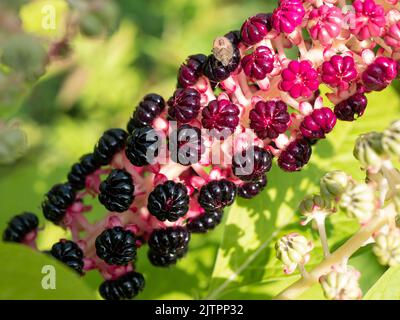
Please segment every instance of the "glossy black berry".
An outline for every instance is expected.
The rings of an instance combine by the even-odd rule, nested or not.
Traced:
[[[198,201],[202,208],[207,211],[213,211],[222,209],[227,206],[231,205],[234,201],[236,194],[237,189],[235,183],[225,179],[220,180],[215,180],[208,183],[201,188],[199,196]]]
[[[224,35],[224,37],[231,41],[232,44],[237,47],[239,44],[241,40],[241,35],[239,30],[233,30],[235,31],[231,31]]]
[[[368,103],[367,98],[363,93],[357,93],[345,100],[337,104],[334,109],[334,113],[339,120],[346,121],[353,121],[357,118],[362,116],[366,109]]]
[[[149,211],[153,216],[157,217],[158,220],[163,221],[167,220],[170,221],[175,221],[184,216],[187,212],[189,208],[189,197],[185,185],[169,180],[164,183],[159,185],[149,194],[147,207]]]
[[[96,251],[97,256],[103,260],[108,264],[113,265],[125,265],[134,260],[136,256],[136,238],[134,234],[129,230],[125,230],[121,227],[115,227],[113,228],[104,230],[96,239],[95,245]]]
[[[186,251],[190,240],[190,234],[186,228],[177,226],[175,227],[168,227],[164,229],[158,229],[153,231],[148,242],[149,248],[154,252],[158,253],[162,255],[173,254],[177,254],[178,256],[182,253]]]
[[[205,233],[210,230],[214,229],[217,225],[219,225],[223,217],[223,211],[221,210],[217,210],[215,211],[205,212],[204,214],[194,219],[190,220],[186,226],[189,231],[193,233]]]
[[[101,183],[99,189],[100,189],[99,200],[109,211],[118,212],[123,212],[128,210],[134,199],[134,193],[135,189],[131,175],[127,171],[120,169],[113,169],[109,175],[106,180]]]
[[[168,253],[164,254],[150,250],[148,252],[148,258],[151,264],[158,267],[167,267],[171,265],[176,264],[179,259],[185,256],[186,252],[187,254],[188,247],[186,247],[177,253]]]
[[[69,183],[65,183],[63,184],[58,184],[52,187],[52,189],[46,194],[46,198],[42,205],[43,212],[46,219],[56,224],[60,222],[65,217],[66,209],[74,203],[76,194],[73,186]]]
[[[271,169],[273,155],[270,152],[260,147],[255,146],[252,148],[250,148],[239,154],[236,154],[233,160],[232,165],[233,173],[243,181],[252,181],[262,176]]]
[[[141,167],[154,163],[155,159],[158,155],[161,143],[161,139],[157,131],[149,127],[142,127],[134,130],[127,140],[126,147],[126,155],[130,162],[135,166]]]
[[[201,97],[200,93],[196,90],[192,88],[178,88],[174,93],[172,97],[168,101],[168,107],[169,105],[168,113],[169,117],[181,123],[187,123],[196,118],[198,115],[200,108]]]
[[[8,222],[7,228],[3,231],[3,241],[10,242],[18,242],[16,243],[22,242],[27,234],[37,229],[39,221],[36,215],[28,212],[23,213],[15,216]]]
[[[73,186],[75,190],[80,190],[84,189],[85,185],[86,177],[96,171],[99,167],[96,162],[92,153],[85,155],[81,157],[79,162],[75,163],[71,168],[68,174],[68,182]]]
[[[220,61],[213,55],[209,55],[204,65],[203,70],[204,75],[212,82],[216,83],[221,82],[227,79],[234,70],[239,66],[240,60],[240,53],[237,47],[234,46],[233,54],[229,64],[225,65]]]
[[[195,54],[197,55],[192,55],[187,58],[185,62],[181,66],[178,73],[178,85],[183,88],[186,88],[195,84],[198,80],[202,74],[202,69],[205,62],[207,58],[204,54]]]
[[[175,162],[186,166],[194,164],[198,162],[201,158],[201,156],[204,151],[204,142],[201,135],[201,129],[186,124],[181,126],[176,130],[172,132],[169,138],[169,146],[168,144],[171,159]]]
[[[128,123],[127,128],[128,132],[131,133],[137,128],[149,126],[152,126],[153,122],[162,112],[165,108],[165,102],[162,96],[154,93],[146,95],[136,108],[133,115]]]
[[[68,240],[61,240],[54,244],[51,249],[50,253],[53,257],[62,262],[79,273],[81,273],[84,265],[83,258],[83,252],[75,242]]]
[[[99,288],[99,292],[102,297],[107,300],[125,300],[132,299],[140,293],[144,288],[145,284],[145,280],[142,274],[133,271],[129,272],[115,280],[107,280],[102,283]]]
[[[127,135],[127,133],[124,129],[115,128],[114,129],[110,129],[104,132],[102,136],[95,147],[93,152],[96,163],[100,165],[105,165],[109,164],[115,154],[124,148]]]
[[[238,187],[238,196],[246,199],[250,199],[255,197],[256,196],[266,187],[267,183],[267,179],[266,175],[263,175],[254,181],[244,183]]]

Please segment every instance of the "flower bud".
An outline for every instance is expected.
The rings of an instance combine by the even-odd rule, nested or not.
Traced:
[[[355,184],[344,192],[339,202],[340,208],[346,212],[349,216],[357,219],[360,223],[364,223],[370,220],[374,213],[376,208],[376,204],[374,192],[373,188],[371,186],[364,184]]]
[[[382,140],[383,134],[375,132],[372,132],[359,136],[356,141],[353,153],[356,159],[360,161],[361,165],[367,170],[372,170],[376,171],[380,170],[383,161],[382,157],[384,153],[382,144]]]
[[[347,266],[347,270],[338,270],[334,269],[327,274],[323,276],[319,280],[323,290],[325,297],[330,300],[357,300],[361,298],[362,292],[359,286],[358,282],[360,277],[360,273],[355,269]]]
[[[276,252],[276,257],[283,262],[284,266],[284,272],[287,274],[291,274],[297,268],[298,264],[305,264],[309,259],[309,252],[312,250],[313,246],[312,242],[307,240],[305,237],[300,235],[296,233],[292,233],[283,237],[277,242],[275,246]]]
[[[320,191],[322,196],[331,199],[339,198],[345,191],[349,184],[349,176],[344,172],[339,170],[335,170],[327,173],[320,179]]]
[[[330,200],[319,195],[309,195],[300,203],[299,207],[300,213],[307,219],[302,222],[303,226],[313,219],[319,219],[323,218],[323,219],[327,216],[332,213],[331,208],[331,204]]]
[[[373,251],[377,257],[380,264],[384,265],[393,266],[400,265],[400,229],[395,228],[385,233],[382,232],[377,235],[375,239],[375,243],[373,247]]]
[[[387,153],[392,155],[398,157],[400,156],[400,120],[398,120],[394,122],[383,132],[382,143],[383,148]]]

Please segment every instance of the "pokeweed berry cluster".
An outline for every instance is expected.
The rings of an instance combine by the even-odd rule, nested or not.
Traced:
[[[149,245],[148,257],[155,266],[167,266],[175,263],[187,253],[191,233],[203,233],[216,227],[222,220],[224,208],[232,204],[236,196],[251,199],[267,186],[267,174],[275,157],[282,171],[292,172],[301,170],[310,158],[313,144],[331,132],[337,120],[352,121],[364,114],[367,103],[366,93],[385,89],[397,76],[397,63],[400,46],[400,13],[396,8],[397,1],[356,0],[349,7],[343,0],[279,0],[278,7],[271,13],[260,13],[248,18],[239,30],[230,32],[215,39],[211,55],[197,54],[189,56],[179,69],[177,89],[167,101],[158,94],[147,94],[136,108],[125,130],[115,128],[104,132],[94,149],[71,167],[67,182],[54,186],[47,194],[42,206],[45,218],[71,231],[73,241],[61,240],[50,253],[82,274],[96,268],[106,279],[100,287],[100,294],[106,299],[131,299],[144,288],[144,277],[135,270],[136,251],[145,244]],[[33,246],[38,221],[31,214],[14,217],[5,233],[4,240],[22,242]],[[109,212],[103,220],[90,224],[85,216],[92,208],[83,203],[87,196],[97,197]],[[319,89],[322,85],[330,90],[326,97],[335,105],[333,110],[325,105]],[[290,60],[286,54],[288,49],[298,50],[298,59]]]
[[[399,200],[400,172],[394,165],[400,158],[400,121],[395,121],[383,133],[373,132],[362,135],[355,142],[354,155],[366,173],[366,178],[363,182],[359,182],[345,172],[337,170],[326,173],[320,180],[320,193],[307,196],[300,204],[299,211],[303,218],[301,225],[307,225],[311,221],[318,231],[325,259],[310,273],[306,271],[305,266],[309,259],[313,248],[313,243],[298,233],[291,233],[284,236],[276,243],[276,257],[283,262],[285,274],[291,274],[298,268],[303,279],[314,279],[309,281],[299,281],[282,292],[278,297],[284,299],[292,299],[306,290],[316,281],[320,282],[323,291],[327,299],[344,300],[360,299],[363,295],[359,285],[360,272],[348,264],[350,257],[361,247],[372,243],[372,250],[381,265],[388,266],[400,266],[400,229],[398,223],[400,212]],[[339,214],[340,211],[359,222],[361,228],[351,238],[334,252],[330,251],[324,223],[334,214]]]

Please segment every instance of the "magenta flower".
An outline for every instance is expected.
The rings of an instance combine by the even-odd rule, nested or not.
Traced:
[[[377,57],[373,63],[369,65],[362,75],[362,80],[365,87],[367,91],[380,91],[386,88],[397,76],[397,63],[393,59],[386,57]]]
[[[309,15],[308,27],[310,35],[313,39],[317,40],[323,45],[327,45],[331,44],[334,39],[340,35],[341,31],[341,27],[343,22],[343,18],[342,11],[337,7],[331,7],[327,5],[324,5],[320,7],[311,11]]]
[[[322,65],[321,72],[321,77],[323,82],[333,87],[338,88],[341,90],[346,90],[350,87],[350,82],[356,79],[358,74],[356,68],[355,63],[353,58],[349,56],[345,56],[335,55],[329,61],[325,61]]]
[[[382,6],[378,5],[372,0],[355,0],[353,3],[353,7],[356,13],[348,13],[348,21],[351,32],[360,40],[365,40],[374,37],[381,36],[384,31],[385,23],[386,25],[384,8]]]
[[[260,46],[252,53],[245,56],[241,61],[243,70],[248,77],[258,80],[264,79],[267,75],[267,74],[271,73],[274,67],[274,56],[272,52],[268,47],[264,46]]]
[[[279,32],[291,33],[301,24],[303,19],[305,15],[305,10],[303,6],[302,1],[298,0],[281,0],[278,8],[274,10],[272,17],[272,25],[275,30]]]
[[[325,107],[320,109],[316,109],[310,114],[306,116],[300,126],[300,130],[303,136],[311,140],[325,138],[325,134],[326,134],[332,131],[336,123],[336,117],[334,113],[330,108]]]
[[[311,62],[307,60],[302,61],[292,61],[289,63],[287,68],[282,71],[282,81],[280,84],[280,89],[289,93],[291,97],[296,99],[300,97],[308,98],[312,96],[313,92],[317,90],[319,86],[318,76],[318,72],[313,68]]]

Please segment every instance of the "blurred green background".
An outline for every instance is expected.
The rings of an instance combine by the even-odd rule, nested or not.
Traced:
[[[209,53],[215,37],[239,28],[246,18],[259,12],[270,12],[277,1],[263,0],[69,0],[17,0],[1,0],[0,5],[0,231],[12,216],[26,210],[41,214],[40,205],[44,194],[53,184],[65,181],[70,166],[83,154],[91,151],[101,133],[109,127],[124,127],[136,105],[145,94],[155,91],[168,99],[175,87],[177,69],[189,54]],[[328,170],[345,169],[356,178],[363,179],[358,164],[352,157],[353,144],[358,134],[373,130],[381,130],[393,120],[400,118],[400,97],[394,85],[384,92],[370,95],[366,115],[355,123],[339,123],[332,134],[316,146],[310,164],[302,172],[287,174],[274,167],[268,177],[270,186],[259,197],[249,202],[240,198],[225,216],[224,224],[208,235],[193,235],[188,256],[170,269],[155,268],[148,263],[145,250],[139,250],[137,270],[145,275],[147,286],[138,299],[269,299],[298,278],[297,274],[285,276],[273,250],[276,237],[295,230],[315,240],[316,246],[308,268],[316,265],[323,256],[315,231],[298,226],[297,204],[307,193],[316,191],[319,177]],[[90,272],[82,279],[49,258],[20,246],[0,244],[0,299],[28,298],[45,299],[82,299],[99,298],[96,292],[101,279],[96,271]],[[362,272],[361,286],[365,293],[386,270],[378,264],[367,245],[350,262]],[[338,213],[328,222],[328,231],[331,247],[336,248],[357,229],[357,223]],[[38,238],[39,249],[47,249],[60,238],[69,236],[61,229],[42,220],[40,225],[45,229]],[[57,264],[57,290],[41,290],[41,266],[47,263]],[[55,29],[43,27],[44,8],[50,4],[56,11]],[[94,201],[95,210],[89,216],[90,221],[100,218],[105,211]],[[323,298],[321,291],[316,285],[303,298]]]

